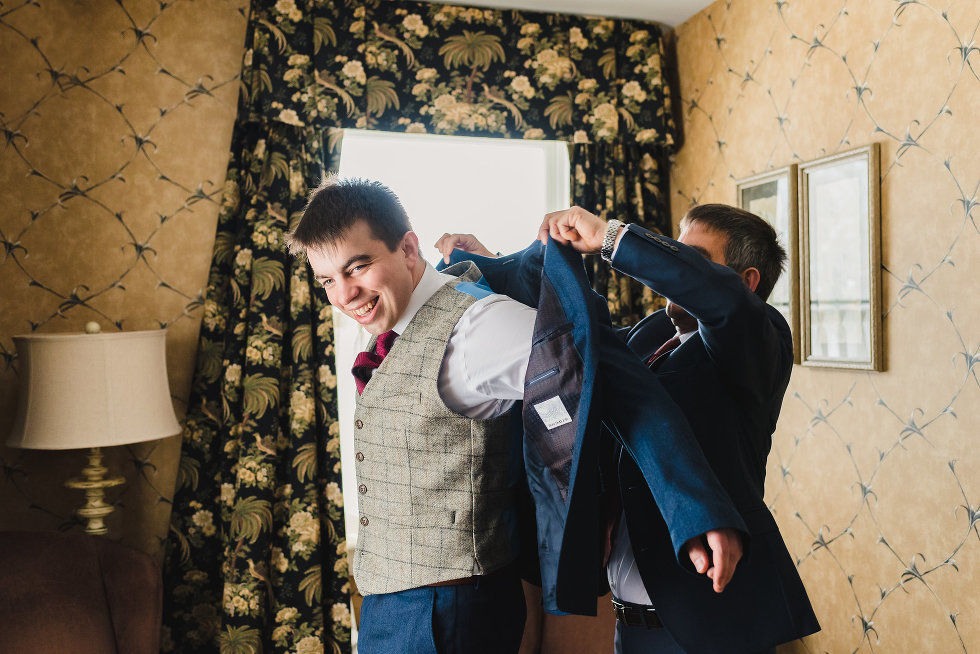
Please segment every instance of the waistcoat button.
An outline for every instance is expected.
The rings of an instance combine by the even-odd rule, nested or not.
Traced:
[[[360,462],[364,460],[364,456],[362,452],[357,452],[355,455],[356,461]]]
[[[354,424],[357,429],[362,429],[363,427],[363,423],[360,419],[356,419],[358,420],[355,420]]]
[[[366,485],[362,484],[358,486],[358,490],[360,494],[365,494],[367,493],[367,489]]]
[[[369,520],[366,516],[362,516],[360,519],[360,523],[362,526],[366,526],[369,524]]]

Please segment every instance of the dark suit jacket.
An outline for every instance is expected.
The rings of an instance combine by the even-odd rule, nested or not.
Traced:
[[[788,326],[778,312],[749,291],[735,272],[705,260],[695,249],[632,225],[617,250],[613,266],[680,304],[699,320],[699,331],[661,363],[656,373],[667,392],[689,421],[694,435],[717,478],[734,502],[751,536],[745,555],[724,593],[715,594],[708,579],[693,574],[677,556],[680,535],[675,533],[674,518],[657,495],[677,477],[653,479],[671,470],[651,468],[651,454],[634,440],[623,448],[617,479],[633,548],[643,581],[667,628],[682,647],[691,652],[753,652],[812,633],[820,629],[797,571],[763,499],[765,468],[775,424],[792,367],[792,343]],[[634,367],[614,356],[598,373],[598,383],[590,391],[600,397],[612,417],[627,407],[644,407],[648,391],[659,406],[640,417],[657,425],[643,436],[654,445],[665,432],[675,432],[681,440],[691,435],[672,420],[670,409],[662,419],[655,415],[664,409],[658,386],[651,391],[636,371],[622,376],[619,369],[634,371]],[[477,261],[492,288],[531,305],[537,261],[532,248],[498,260]],[[636,363],[645,360],[675,332],[662,310],[644,319],[625,334]],[[560,566],[556,567],[558,590],[572,584],[589,585],[587,575]],[[576,496],[566,526],[578,515],[578,507],[591,505]],[[591,320],[603,312],[597,305]],[[548,569],[542,552],[542,573]],[[702,475],[695,466],[688,474]]]
[[[675,402],[682,409],[712,467],[745,520],[752,538],[751,552],[739,564],[732,582],[721,595],[679,573],[668,559],[672,549],[662,520],[650,520],[656,512],[654,500],[639,481],[642,477],[637,462],[623,456],[619,471],[624,509],[637,564],[647,590],[676,641],[690,651],[753,652],[815,632],[819,626],[795,566],[763,499],[766,462],[782,401],[792,369],[793,353],[790,329],[780,314],[748,289],[733,270],[708,261],[694,249],[634,225],[623,236],[612,263],[614,268],[632,277],[681,306],[698,320],[698,332],[659,363],[656,373]],[[644,361],[675,332],[663,310],[640,321],[627,334],[627,343]]]
[[[654,499],[664,522],[672,567],[695,583],[707,584],[680,555],[685,541],[712,529],[727,527],[748,530],[707,463],[683,416],[654,376],[624,344],[610,324],[606,301],[591,289],[579,254],[551,242],[547,248],[534,245],[521,253],[493,260],[456,252],[453,260],[474,259],[490,286],[538,309],[527,373],[523,408],[525,468],[536,512],[537,549],[545,609],[554,613],[596,614],[596,597],[607,591],[602,563],[603,496],[615,491],[612,434],[640,465],[640,481]]]

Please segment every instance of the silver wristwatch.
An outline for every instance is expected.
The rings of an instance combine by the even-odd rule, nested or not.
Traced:
[[[614,247],[619,230],[627,225],[621,221],[616,219],[612,219],[608,221],[600,251],[601,258],[607,262],[611,262]]]

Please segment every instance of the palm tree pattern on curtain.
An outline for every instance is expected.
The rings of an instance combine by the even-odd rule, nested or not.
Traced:
[[[252,112],[290,124],[365,128],[400,132],[565,140],[579,143],[620,141],[672,146],[673,126],[666,87],[662,83],[660,29],[653,23],[557,14],[457,7],[430,3],[368,0],[357,2],[316,2],[310,14],[301,10],[293,0],[281,0],[253,9],[253,17],[268,31],[246,51],[246,65],[254,76]]]
[[[349,591],[341,487],[331,309],[307,273],[305,261],[292,258],[283,250],[283,237],[304,207],[308,185],[317,179],[322,161],[335,168],[340,145],[336,137],[322,145],[317,130],[276,123],[237,125],[224,192],[205,303],[197,363],[184,433],[165,569],[164,651],[245,654],[260,652],[340,652],[350,649]]]
[[[165,572],[167,594],[165,646],[179,652],[220,651],[224,653],[342,651],[349,644],[348,580],[340,488],[335,369],[329,308],[304,265],[283,253],[282,237],[302,209],[308,189],[323,168],[335,169],[339,158],[339,128],[354,127],[409,132],[562,140],[576,144],[575,197],[592,210],[631,216],[664,231],[668,215],[659,200],[663,182],[661,158],[674,142],[668,98],[661,80],[661,35],[655,24],[575,16],[454,7],[417,2],[264,0],[252,3],[243,61],[241,98],[208,288],[198,361],[186,427]],[[604,283],[624,317],[642,310],[613,276]]]

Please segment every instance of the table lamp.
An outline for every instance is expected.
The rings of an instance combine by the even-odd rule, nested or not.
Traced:
[[[166,370],[165,347],[166,330],[98,334],[98,323],[88,323],[85,334],[38,334],[14,336],[19,362],[20,390],[18,412],[6,445],[17,448],[54,450],[89,448],[88,463],[81,475],[65,482],[66,487],[84,490],[87,502],[75,514],[87,521],[86,534],[105,534],[108,530],[103,519],[115,509],[104,501],[104,489],[124,484],[124,477],[105,477],[108,469],[102,465],[102,447],[156,440],[179,433],[180,427],[173,409]]]

